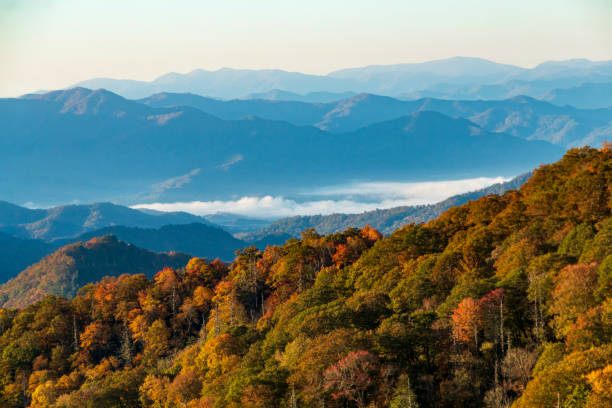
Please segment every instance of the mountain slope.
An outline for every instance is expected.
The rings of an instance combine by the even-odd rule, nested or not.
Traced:
[[[141,249],[133,245],[119,241],[113,236],[109,235],[101,238],[95,238],[87,242],[67,245],[21,272],[18,276],[0,286],[0,307],[21,307],[36,301],[49,294],[71,297],[75,296],[79,288],[88,283],[99,281],[105,276],[117,276],[128,273],[132,274],[145,273],[150,279],[158,271],[166,267],[183,267],[189,259],[188,255],[178,253],[168,254],[163,254]]]
[[[0,232],[0,284],[5,282],[14,277],[20,272],[32,264],[37,262],[45,256],[52,252],[57,246],[38,240],[20,239],[4,233]]]
[[[257,231],[240,236],[247,241],[255,241],[266,236],[283,235],[299,237],[302,232],[313,227],[319,234],[329,234],[343,231],[349,228],[362,228],[368,225],[387,235],[399,228],[410,223],[423,223],[436,218],[452,207],[462,205],[469,201],[491,194],[502,194],[507,190],[517,189],[531,177],[531,172],[516,177],[508,182],[496,184],[480,190],[454,196],[435,204],[418,206],[406,206],[365,212],[360,214],[339,214],[289,217],[274,221],[269,225]]]
[[[120,226],[108,227],[81,235],[74,241],[87,241],[96,237],[107,235],[114,235],[120,240],[134,245],[138,247],[158,252],[181,252],[200,257],[212,259],[219,258],[224,261],[233,261],[235,251],[246,246],[246,242],[235,238],[227,232],[217,227],[201,224],[185,224],[183,225],[167,225],[157,229]]]
[[[562,154],[562,149],[543,142],[528,142],[508,135],[487,133],[466,120],[449,118],[438,113],[423,112],[371,126],[352,132],[333,135],[313,127],[297,127],[288,123],[254,118],[226,121],[190,107],[155,109],[133,101],[122,100],[118,108],[87,104],[88,109],[61,113],[67,103],[43,100],[0,99],[0,125],[4,130],[0,135],[0,142],[9,147],[0,152],[0,173],[13,176],[0,185],[0,196],[19,202],[26,202],[35,197],[40,201],[95,201],[112,200],[130,204],[155,201],[221,200],[244,196],[284,195],[293,191],[320,186],[322,181],[330,185],[342,184],[350,180],[408,180],[468,177],[494,173],[498,175],[519,174],[543,162],[553,161]],[[111,103],[115,98],[105,97],[102,103]],[[80,90],[75,90],[79,98],[85,97]],[[129,110],[124,104],[137,106]]]
[[[29,223],[37,221],[45,217],[48,213],[44,210],[38,209],[31,209],[23,207],[4,201],[0,201],[0,226],[11,225],[15,225]]]
[[[293,101],[315,103],[327,103],[351,97],[357,95],[353,92],[347,92],[337,93],[321,91],[319,92],[310,92],[306,94],[298,94],[291,92],[276,89],[266,92],[249,94],[243,99],[255,99],[275,101]]]
[[[30,238],[48,240],[69,238],[88,232],[115,225],[120,225],[130,227],[158,228],[169,224],[189,224],[194,223],[211,224],[206,219],[183,212],[165,213],[149,213],[110,203],[96,203],[88,205],[66,205],[43,210],[32,210],[4,202],[0,202],[0,230],[24,238]]]
[[[48,407],[173,407],[177,406],[270,407],[433,407],[440,408],[512,406],[516,408],[567,407],[609,408],[612,352],[612,202],[612,150],[572,149],[558,162],[538,168],[521,189],[487,196],[451,209],[426,224],[404,226],[385,238],[372,228],[354,229],[323,236],[310,232],[281,246],[260,251],[245,249],[231,266],[195,259],[183,269],[166,269],[151,281],[139,276],[127,276],[90,285],[76,298],[49,297],[20,310],[0,310],[2,329],[0,398],[18,408],[24,400]]]
[[[181,106],[189,106],[226,120],[239,119],[250,116],[255,116],[267,119],[287,121],[298,126],[310,125],[317,122],[326,110],[326,106],[321,104],[290,101],[248,100],[237,99],[226,101],[204,97],[192,94],[169,93],[163,92],[137,101],[143,104],[157,108],[165,108]]]
[[[575,87],[563,89],[556,89],[547,94],[544,99],[551,103],[561,106],[569,105],[588,109],[607,108],[612,107],[612,83],[586,83]]]

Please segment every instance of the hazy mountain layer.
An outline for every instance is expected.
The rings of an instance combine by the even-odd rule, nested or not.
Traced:
[[[43,210],[37,209],[33,210],[0,201],[0,230],[10,234],[24,238],[36,238],[46,240],[69,238],[106,227],[117,225],[132,227],[158,228],[170,224],[185,224],[196,223],[211,224],[206,219],[191,214],[179,212],[171,213],[149,213],[110,203],[96,203],[88,205],[65,205]]]
[[[188,92],[216,98],[240,98],[255,93],[263,93],[278,90],[301,94],[316,92],[342,93],[347,92],[365,92],[391,96],[424,97],[437,97],[457,99],[503,99],[520,95],[542,97],[554,89],[578,86],[585,83],[612,83],[612,61],[595,62],[584,60],[552,61],[543,63],[532,69],[497,63],[479,58],[456,57],[447,59],[417,63],[362,67],[339,70],[326,75],[314,75],[278,70],[248,70],[224,68],[216,71],[196,70],[185,74],[169,73],[150,82],[97,78],[81,82],[76,85],[94,89],[105,88],[129,98],[142,98],[158,92]]]
[[[327,103],[351,97],[357,94],[354,92],[345,92],[337,93],[321,91],[322,92],[310,92],[306,94],[299,94],[287,91],[276,89],[270,91],[250,94],[243,98],[246,99],[256,99],[267,100],[288,101],[292,101],[316,103]]]
[[[612,83],[586,83],[575,87],[563,89],[555,89],[545,96],[546,100],[557,105],[562,106],[569,105],[583,108],[592,109],[612,107]]]
[[[600,146],[604,140],[612,138],[612,108],[604,109],[579,109],[568,106],[563,107],[522,96],[505,100],[491,101],[442,100],[429,98],[412,101],[405,101],[378,95],[362,94],[330,103],[306,103],[286,101],[251,100],[238,100],[222,101],[191,94],[179,94],[161,93],[139,101],[150,106],[157,107],[190,106],[225,119],[237,119],[251,115],[274,120],[284,120],[296,125],[312,125],[324,130],[336,133],[349,132],[374,123],[393,119],[419,111],[436,111],[452,117],[461,117],[472,121],[488,131],[505,133],[528,140],[542,140],[565,147],[571,147],[587,145]]]
[[[297,127],[288,123],[254,118],[226,121],[193,108],[181,107],[158,109],[124,99],[109,92],[76,89],[65,92],[55,92],[30,99],[0,99],[0,141],[5,147],[0,154],[0,174],[11,174],[0,186],[0,196],[14,202],[27,202],[35,198],[38,202],[95,201],[111,200],[126,203],[225,199],[246,196],[281,195],[322,185],[338,185],[353,180],[399,181],[434,180],[481,176],[485,174],[508,175],[521,173],[544,162],[555,161],[563,150],[544,142],[531,142],[501,133],[490,133],[463,119],[454,119],[436,112],[420,112],[365,127],[353,132],[332,134],[313,127]]]

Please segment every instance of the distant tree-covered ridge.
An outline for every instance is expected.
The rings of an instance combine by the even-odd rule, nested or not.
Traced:
[[[0,304],[4,307],[22,307],[38,300],[49,294],[70,297],[75,296],[79,288],[89,283],[98,281],[106,276],[117,276],[128,273],[134,274],[143,273],[151,278],[156,271],[166,266],[177,268],[184,266],[189,259],[189,255],[178,253],[157,253],[120,241],[112,234],[82,242],[68,245],[47,256],[38,262],[30,266],[14,278],[0,286]]]
[[[387,237],[369,226],[323,236],[309,229],[298,239],[260,251],[253,247],[241,250],[231,265],[194,258],[184,267],[165,268],[153,275],[127,274],[82,287],[73,300],[51,295],[22,309],[0,309],[0,405],[8,407],[143,407],[288,408],[511,407],[519,408],[562,407],[608,408],[612,403],[612,150],[584,148],[570,150],[558,163],[541,166],[520,189],[487,196],[450,209],[427,223],[406,225]]]
[[[284,234],[291,236],[298,237],[303,230],[314,228],[319,234],[326,234],[343,231],[348,228],[353,227],[362,228],[366,225],[370,225],[386,235],[390,234],[397,229],[409,223],[421,223],[429,221],[437,217],[450,208],[489,194],[502,194],[508,190],[519,188],[533,174],[529,172],[518,176],[509,181],[496,184],[479,190],[453,196],[436,204],[413,206],[405,206],[369,211],[357,214],[339,214],[304,216],[297,216],[280,219],[256,231],[240,235],[246,240],[250,241],[269,236]]]

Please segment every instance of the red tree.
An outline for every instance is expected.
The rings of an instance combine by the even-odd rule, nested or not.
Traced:
[[[355,402],[358,407],[362,408],[366,406],[366,398],[368,389],[373,385],[375,376],[379,367],[377,357],[366,351],[357,351],[349,354],[335,364],[329,367],[325,372],[325,378],[326,382],[325,391],[332,391],[332,397],[335,399],[345,398]]]

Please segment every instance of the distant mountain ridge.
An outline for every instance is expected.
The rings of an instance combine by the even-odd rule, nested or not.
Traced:
[[[247,245],[205,218],[182,212],[167,213],[155,212],[146,212],[110,203],[97,203],[86,205],[67,205],[44,209],[31,209],[0,201],[0,283],[7,281],[29,266],[62,246],[81,241],[88,241],[96,237],[112,234],[121,240],[145,249],[160,252],[184,252],[196,256],[211,258],[220,258],[227,261],[232,260],[236,250]]]
[[[551,90],[543,99],[551,103],[561,106],[569,105],[592,109],[612,107],[612,83],[586,83],[569,88]]]
[[[112,235],[125,242],[147,250],[158,252],[180,252],[203,258],[214,259],[218,258],[225,262],[233,261],[236,250],[252,245],[262,249],[269,245],[281,245],[290,237],[283,234],[273,234],[269,236],[262,236],[250,242],[235,238],[228,232],[214,225],[198,223],[186,223],[177,225],[164,225],[160,227],[145,228],[130,226],[108,226],[93,230],[71,238],[58,238],[46,240],[38,239],[24,239],[0,232],[0,284],[5,282],[14,277],[29,266],[40,261],[44,257],[64,246],[80,242],[87,242],[95,238],[108,235]]]
[[[179,225],[166,225],[159,228],[145,228],[121,226],[107,227],[81,235],[71,241],[88,241],[98,236],[112,235],[125,242],[150,250],[158,252],[181,252],[204,258],[212,259],[219,258],[224,261],[231,261],[235,258],[234,251],[249,245],[244,241],[237,239],[223,229],[203,224],[194,223]]]
[[[170,224],[189,224],[193,223],[212,224],[204,218],[183,212],[148,214],[141,211],[110,203],[96,203],[88,205],[67,205],[44,209],[29,209],[5,202],[0,201],[0,231],[26,239],[40,239],[47,240],[71,238],[92,231],[111,226],[118,225],[129,227],[138,227],[157,228]]]
[[[543,97],[554,89],[574,87],[586,83],[612,83],[612,61],[590,61],[582,59],[545,62],[531,69],[489,61],[481,58],[455,57],[427,62],[351,68],[335,71],[325,75],[314,75],[278,70],[252,70],[223,68],[215,71],[197,70],[184,74],[169,73],[150,82],[99,78],[83,81],[75,85],[90,88],[105,88],[129,98],[141,98],[160,92],[190,92],[200,95],[225,99],[242,98],[252,94],[265,93],[275,90],[297,94],[307,94],[315,92],[343,93],[348,92],[359,93],[364,92],[392,96],[405,96],[413,98],[434,97],[457,99],[504,99],[523,94],[535,97]]]
[[[303,230],[314,228],[319,234],[328,234],[343,231],[351,227],[360,228],[369,225],[386,235],[390,234],[397,229],[409,223],[423,223],[434,219],[451,207],[462,205],[468,202],[490,194],[502,194],[506,191],[520,188],[533,174],[530,172],[516,177],[506,183],[498,183],[483,189],[454,196],[435,204],[416,206],[406,206],[370,211],[358,214],[340,214],[305,216],[298,216],[280,219],[257,231],[240,236],[246,240],[256,240],[266,236],[283,235],[298,237]]]
[[[299,94],[278,89],[274,89],[266,92],[256,93],[250,94],[243,98],[252,100],[255,99],[267,100],[286,101],[294,101],[312,103],[327,103],[351,97],[357,94],[354,92],[339,92],[335,93],[322,91],[318,92],[310,92],[306,94]]]
[[[501,132],[529,140],[544,140],[567,148],[589,144],[596,146],[601,145],[604,140],[612,138],[612,108],[591,110],[574,108],[569,106],[562,107],[529,97],[519,96],[505,100],[484,101],[450,100],[427,98],[411,101],[406,101],[380,95],[362,94],[329,103],[309,103],[290,101],[248,100],[235,100],[223,101],[190,94],[160,93],[138,101],[155,108],[166,108],[182,106],[190,106],[227,120],[236,119],[251,115],[273,120],[284,120],[299,126],[311,125],[334,133],[350,132],[375,123],[390,120],[416,112],[425,111],[436,111],[452,117],[465,118],[492,132]]]
[[[338,185],[354,179],[398,181],[474,177],[493,172],[497,175],[517,174],[562,156],[563,149],[543,142],[527,141],[501,133],[490,133],[471,122],[430,111],[417,112],[348,132],[333,135],[317,128],[251,117],[241,120],[225,120],[191,107],[154,108],[113,95],[103,90],[91,91],[75,90],[28,99],[0,99],[0,142],[5,147],[0,153],[0,173],[13,175],[0,185],[0,196],[14,202],[28,202],[34,197],[40,202],[73,201],[112,201],[129,204],[158,201],[162,202],[222,200],[245,196],[286,195],[293,190],[313,188],[323,181],[330,185]]]

